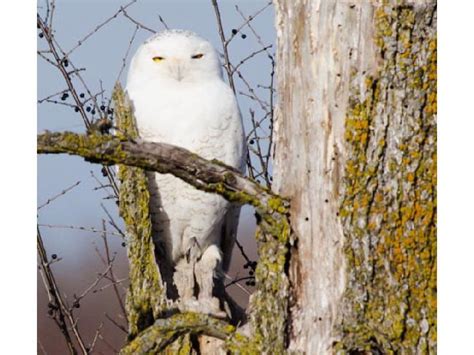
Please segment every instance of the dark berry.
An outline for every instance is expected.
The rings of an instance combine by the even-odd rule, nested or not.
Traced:
[[[51,257],[53,260],[56,259],[57,259],[57,254],[52,254]]]
[[[243,39],[244,39],[248,36],[246,34],[242,34],[241,37]]]
[[[123,246],[121,247],[123,247],[127,246],[126,245],[125,241],[124,243],[123,241],[121,245]]]
[[[237,29],[232,29],[232,33],[233,35],[237,34],[238,30],[237,32]]]
[[[39,35],[39,38],[43,38],[44,36],[44,34],[43,33],[39,33],[38,37]]]
[[[79,112],[79,107],[77,106],[75,106],[74,109],[75,112]]]
[[[100,106],[100,110],[105,111],[105,107],[106,106],[102,105]]]
[[[253,276],[254,275],[254,271],[252,270],[250,270],[249,273],[250,276]]]
[[[102,167],[101,172],[104,177],[108,176],[107,175],[107,171],[105,167]]]
[[[67,67],[68,67],[69,63],[67,59],[65,60],[64,61],[64,66]]]
[[[249,143],[253,145],[255,142],[252,138],[249,142]]]
[[[83,94],[82,92],[79,96],[82,98],[86,97],[85,96],[84,92]]]
[[[97,112],[94,110],[92,110],[91,113],[94,114]]]
[[[80,308],[80,306],[79,302],[74,302],[73,307],[76,308]]]
[[[87,107],[86,110],[88,112],[92,111],[91,110],[91,107]]]

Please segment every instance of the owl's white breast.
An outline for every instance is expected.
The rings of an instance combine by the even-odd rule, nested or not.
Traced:
[[[140,135],[146,140],[167,143],[183,147],[208,159],[219,159],[232,166],[240,168],[242,162],[244,145],[243,130],[240,115],[232,91],[224,82],[217,78],[206,81],[194,82],[178,82],[174,80],[150,81],[137,85],[131,84],[127,87],[127,91],[134,105],[136,119]]]

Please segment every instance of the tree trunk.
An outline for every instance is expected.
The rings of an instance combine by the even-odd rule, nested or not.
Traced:
[[[307,0],[291,1],[275,0],[277,43],[278,106],[275,124],[274,188],[276,193],[291,198],[291,224],[298,240],[291,250],[289,274],[291,289],[289,317],[289,350],[311,354],[342,353],[433,353],[436,348],[436,3],[429,1],[352,2],[328,0]]]

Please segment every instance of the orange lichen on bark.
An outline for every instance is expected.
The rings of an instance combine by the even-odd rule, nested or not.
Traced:
[[[344,300],[346,307],[342,315],[341,340],[335,347],[342,352],[354,350],[367,351],[379,349],[382,353],[428,353],[436,348],[436,10],[435,4],[415,5],[396,5],[386,2],[374,12],[376,30],[375,41],[382,57],[378,74],[365,80],[365,91],[354,85],[350,99],[345,132],[347,155],[344,182],[345,192],[340,212],[344,228],[348,286]]]

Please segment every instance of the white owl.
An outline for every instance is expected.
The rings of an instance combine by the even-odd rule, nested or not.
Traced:
[[[222,71],[217,52],[210,43],[191,32],[179,30],[167,30],[154,35],[142,44],[133,58],[129,70],[126,89],[132,102],[140,136],[145,140],[173,144],[187,149],[207,159],[217,159],[243,172],[244,167],[245,143],[242,121],[234,94],[222,78]],[[240,213],[240,207],[231,204],[219,195],[202,192],[173,176],[154,173],[150,176],[151,210],[155,241],[164,249],[170,263],[174,266],[174,280],[179,296],[182,309],[221,314],[218,301],[212,294],[216,270],[228,268]],[[195,280],[200,291],[196,295]]]

